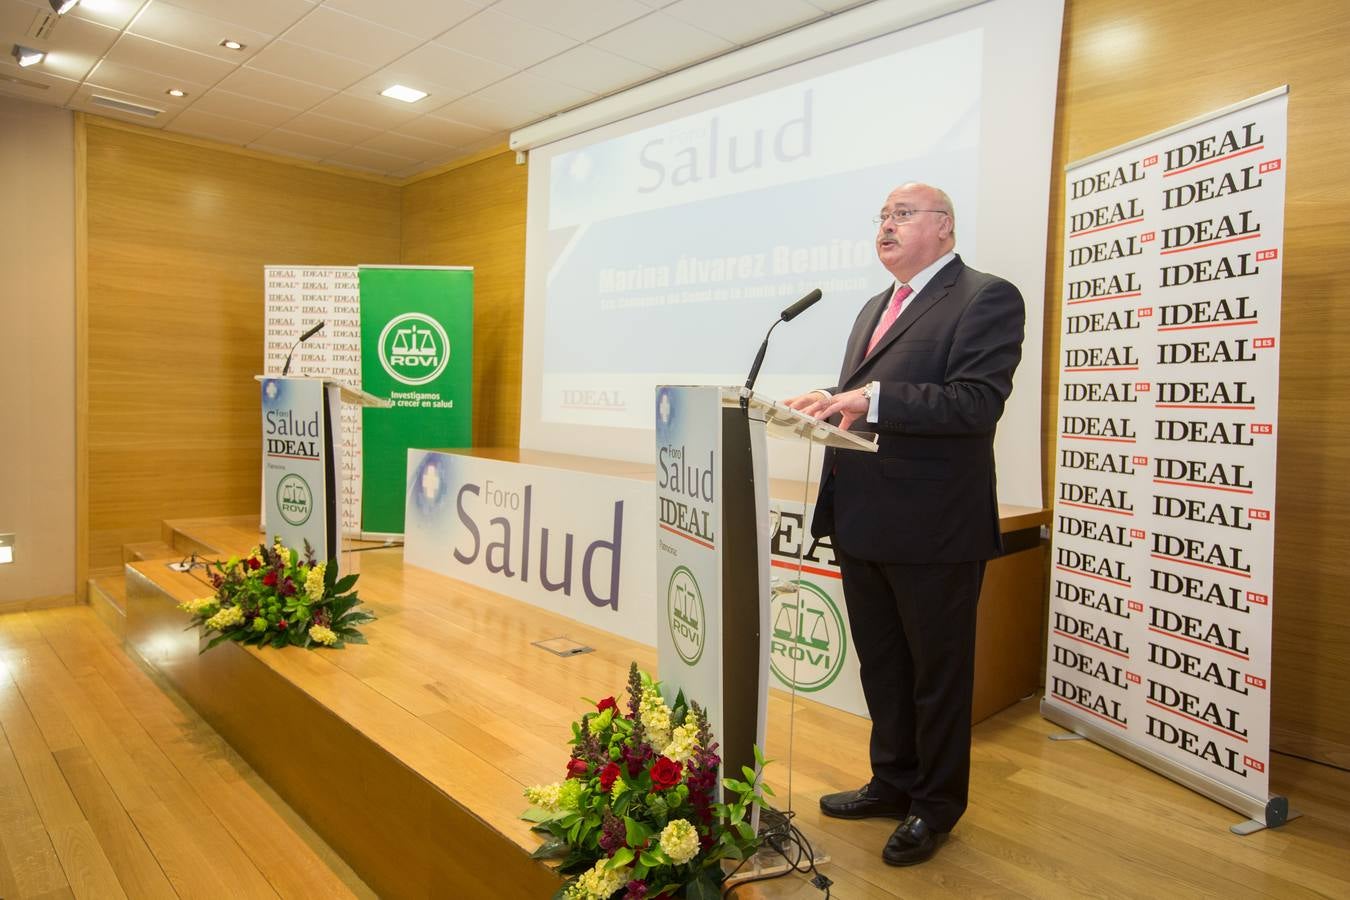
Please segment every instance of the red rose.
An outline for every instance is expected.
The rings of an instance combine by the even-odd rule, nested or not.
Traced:
[[[288,628],[288,624],[285,619],[278,621],[277,626],[278,630],[284,631]]]
[[[247,561],[250,570],[255,570],[261,567],[261,561],[255,557],[250,557]]]
[[[269,571],[263,576],[262,583],[268,586],[274,586],[277,584],[278,576],[276,570],[274,569]]]
[[[567,778],[581,778],[586,776],[589,771],[589,766],[584,760],[573,758],[567,764]]]
[[[682,772],[682,765],[663,755],[656,760],[651,769],[651,775],[654,788],[658,790],[667,790],[679,783]]]
[[[601,771],[599,777],[599,782],[602,792],[609,792],[620,773],[620,767],[615,762],[610,762]]]
[[[618,707],[614,697],[610,696],[605,698],[598,702],[597,707],[597,711],[602,713],[607,709],[614,709],[616,716],[618,712]]]

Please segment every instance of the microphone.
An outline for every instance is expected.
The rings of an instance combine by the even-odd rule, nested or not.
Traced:
[[[778,324],[790,321],[822,298],[822,292],[818,287],[782,311],[778,319],[771,326],[758,351],[745,384],[746,390],[752,390],[754,384],[765,357],[770,336]],[[748,398],[743,397],[741,401],[742,408],[748,408]]]
[[[292,356],[299,345],[305,342],[323,329],[325,323],[320,321],[299,337],[289,353],[282,370],[281,377],[285,377],[288,373],[292,360]]]

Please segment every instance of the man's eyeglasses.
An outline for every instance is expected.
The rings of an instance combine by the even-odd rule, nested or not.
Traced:
[[[936,209],[920,209],[898,208],[890,211],[883,210],[878,216],[873,217],[872,221],[876,224],[881,224],[889,219],[895,221],[898,225],[912,220],[917,213],[927,212],[951,215],[946,210]]]

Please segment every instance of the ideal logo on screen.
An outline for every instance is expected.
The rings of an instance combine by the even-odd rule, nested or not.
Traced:
[[[775,677],[786,686],[805,692],[816,692],[824,689],[833,683],[842,669],[847,653],[846,625],[837,606],[825,591],[808,581],[800,580],[782,586],[776,585],[771,601],[773,628],[770,646],[770,664]]]
[[[450,344],[447,333],[441,324],[431,317],[421,313],[406,313],[389,321],[381,332],[378,341],[378,353],[382,366],[391,377],[406,385],[421,385],[432,381],[444,371],[450,358]]]

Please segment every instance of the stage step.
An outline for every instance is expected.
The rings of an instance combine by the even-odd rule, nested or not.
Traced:
[[[125,638],[126,608],[126,575],[108,575],[89,579],[89,603],[103,623],[120,639]]]
[[[148,541],[139,543],[123,544],[123,563],[127,563],[150,560],[178,558],[186,554],[168,543],[161,541]]]

